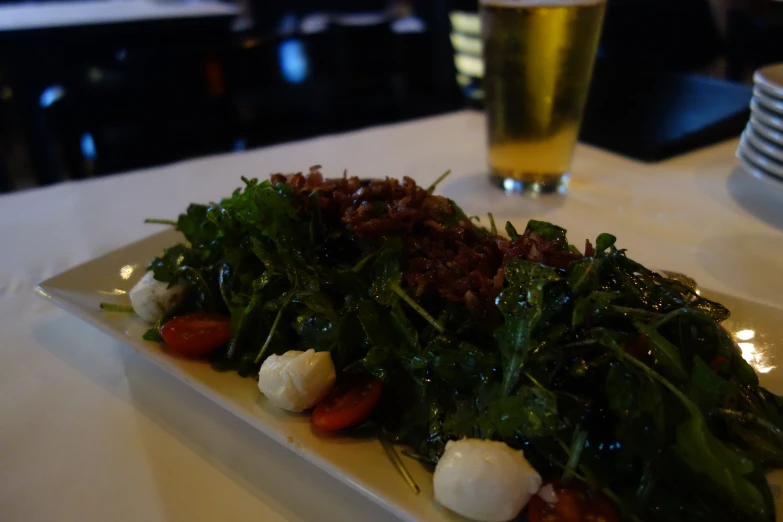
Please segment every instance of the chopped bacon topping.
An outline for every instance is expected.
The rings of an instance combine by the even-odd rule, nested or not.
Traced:
[[[428,292],[436,292],[449,301],[463,304],[472,310],[480,311],[489,308],[503,288],[505,264],[512,258],[520,258],[565,270],[571,261],[583,257],[556,241],[548,241],[539,235],[526,232],[513,241],[476,226],[447,198],[429,194],[409,177],[404,177],[401,182],[392,178],[362,182],[358,177],[324,178],[317,165],[306,175],[300,173],[289,175],[275,174],[270,177],[273,184],[284,183],[292,188],[301,208],[307,208],[311,204],[308,196],[317,190],[324,222],[334,226],[340,223],[364,240],[395,234],[403,238],[406,257],[403,261],[403,277],[418,298]],[[592,246],[588,241],[585,252],[593,252]]]

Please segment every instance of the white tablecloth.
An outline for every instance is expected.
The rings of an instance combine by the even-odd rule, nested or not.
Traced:
[[[273,172],[303,170],[320,163],[328,174],[341,175],[343,171],[366,177],[410,175],[425,185],[448,168],[453,172],[438,191],[459,201],[469,215],[492,211],[497,219],[511,219],[520,229],[529,217],[550,220],[568,228],[571,241],[577,244],[604,231],[615,233],[633,257],[650,266],[690,273],[701,285],[783,308],[783,188],[763,184],[736,168],[733,140],[652,166],[581,145],[577,151],[570,194],[533,200],[509,197],[489,186],[485,178],[484,119],[479,113],[465,112],[238,154],[211,157],[102,179],[54,186],[0,197],[0,520],[32,522],[175,521],[383,521],[392,519],[364,498],[342,486],[144,361],[131,351],[34,295],[34,285],[42,279],[158,230],[141,222],[146,217],[173,218],[192,201],[206,202],[230,194],[242,175],[264,177]]]

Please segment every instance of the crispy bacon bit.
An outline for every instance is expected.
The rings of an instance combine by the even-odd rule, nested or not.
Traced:
[[[400,234],[404,241],[405,255],[403,277],[417,297],[433,291],[450,301],[463,304],[471,310],[479,312],[489,309],[503,288],[505,264],[512,258],[520,258],[563,269],[572,261],[583,257],[556,241],[546,241],[539,235],[526,232],[514,241],[490,233],[477,227],[468,219],[461,216],[449,199],[435,195],[429,195],[410,178],[404,177],[402,182],[392,178],[362,183],[358,177],[324,178],[316,165],[306,176],[301,173],[289,175],[275,174],[270,177],[273,184],[284,183],[292,188],[301,208],[307,208],[311,204],[308,196],[313,192],[319,192],[322,218],[334,227],[340,223],[363,239],[373,239],[389,234]],[[591,256],[594,251],[588,240],[586,250]]]

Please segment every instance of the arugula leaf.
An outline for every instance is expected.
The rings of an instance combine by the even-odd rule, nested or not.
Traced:
[[[596,255],[599,256],[605,254],[607,250],[613,248],[617,240],[617,239],[614,235],[606,233],[601,233],[596,239],[596,246],[595,244]]]
[[[495,432],[504,439],[511,439],[517,436],[529,439],[550,436],[563,428],[563,423],[558,413],[556,399],[553,395],[534,386],[522,385],[514,395],[499,398],[490,405],[488,411],[479,422],[484,428]]]
[[[532,333],[541,318],[543,307],[543,291],[546,284],[559,280],[560,276],[554,268],[513,258],[505,267],[505,275],[507,286],[498,297],[497,305],[504,318],[504,324],[493,333],[504,362],[502,394],[507,396],[512,394],[533,343]]]
[[[325,239],[327,232],[323,220],[320,201],[320,191],[313,191],[308,197],[309,202],[312,213],[312,218],[309,225],[310,242],[313,244],[320,243]]]
[[[710,433],[701,415],[692,414],[690,418],[676,428],[676,441],[673,447],[674,453],[694,472],[712,481],[722,492],[730,497],[735,505],[757,520],[767,520],[770,514],[767,509],[764,498],[759,489],[744,477],[754,470],[754,463],[739,453],[728,448]]]
[[[666,424],[666,415],[663,396],[659,385],[649,378],[630,371],[622,365],[613,364],[606,377],[606,394],[610,408],[619,418],[625,421],[640,421],[644,423],[643,431],[653,437],[657,437],[664,432]],[[650,421],[655,430],[652,434],[646,421]]]
[[[705,416],[709,416],[719,404],[729,390],[729,383],[720,377],[714,372],[710,368],[700,357],[694,356],[693,361],[688,390],[689,396],[693,402],[697,405]]]
[[[393,304],[398,298],[392,287],[393,283],[399,285],[402,279],[402,273],[399,260],[402,255],[403,243],[400,237],[394,236],[392,237],[387,237],[383,245],[376,253],[376,259],[374,263],[375,278],[372,283],[371,292],[373,296],[380,304],[387,305]]]
[[[666,369],[669,376],[679,382],[683,382],[687,380],[688,375],[686,371],[681,358],[679,349],[671,343],[655,329],[639,321],[634,321],[634,325],[638,332],[646,336],[649,341],[647,346],[652,350],[652,354],[656,361],[662,368]]]
[[[164,342],[162,336],[160,332],[160,327],[156,326],[147,330],[142,337],[144,340],[156,342]]]
[[[745,476],[754,471],[754,463],[739,452],[729,449],[711,433],[699,408],[675,386],[659,374],[640,361],[624,353],[615,339],[607,331],[601,334],[601,343],[608,347],[619,359],[641,371],[667,388],[681,403],[686,409],[689,415],[687,419],[679,424],[676,429],[675,441],[671,449],[681,462],[697,475],[707,480],[723,494],[730,498],[733,504],[756,520],[767,520],[769,513],[764,497],[759,491]]]
[[[717,413],[721,418],[731,440],[743,450],[752,460],[762,463],[766,469],[778,468],[783,466],[783,431],[779,425],[752,413],[728,409],[717,409]]]
[[[606,264],[604,259],[600,257],[593,257],[571,262],[567,269],[567,280],[571,290],[574,295],[582,295],[591,293],[599,290],[602,285],[603,271]]]
[[[457,346],[445,347],[436,341],[427,345],[429,363],[427,367],[431,376],[454,390],[469,392],[483,382],[489,382],[500,365],[499,359],[492,357],[474,345],[466,342],[460,342]]]
[[[299,303],[303,305],[313,312],[320,314],[332,321],[338,320],[338,315],[331,300],[325,293],[317,291],[299,291],[294,294],[292,298],[293,302]]]
[[[757,387],[759,383],[758,377],[753,369],[743,357],[735,342],[728,333],[719,324],[703,311],[685,307],[678,309],[660,317],[649,325],[661,331],[663,326],[678,320],[682,321],[682,328],[687,328],[698,333],[693,342],[705,347],[704,359],[711,360],[716,356],[720,356],[729,361],[733,374],[739,383],[743,385]]]
[[[418,347],[419,333],[402,308],[399,303],[395,303],[391,308],[390,313],[390,318],[401,339],[412,349],[417,349]]]
[[[206,218],[208,206],[197,204],[190,204],[185,213],[179,216],[177,222],[176,227],[185,237],[191,245],[198,246],[205,244],[214,239],[215,234],[215,230],[212,225]]]
[[[575,328],[581,326],[595,318],[599,317],[608,310],[612,302],[619,298],[618,293],[603,292],[595,291],[586,296],[578,297],[574,303],[571,321],[571,325]]]
[[[379,313],[375,304],[370,300],[363,300],[358,303],[357,308],[358,318],[371,346],[387,348],[390,352],[394,351],[395,344],[394,339],[390,335],[395,329],[384,320],[383,316]]]
[[[325,316],[317,313],[305,312],[296,317],[296,326],[297,332],[304,342],[304,348],[313,348],[317,351],[330,351],[334,349],[339,341],[340,337],[340,323],[331,320]]]
[[[554,241],[559,242],[567,246],[568,244],[566,237],[567,230],[548,222],[533,220],[529,220],[527,224],[525,232],[540,235],[545,241]]]
[[[491,235],[497,235],[498,231],[497,226],[492,213],[490,213],[492,212],[488,213],[488,219],[490,223],[490,231],[489,231]]]
[[[178,283],[182,273],[179,269],[183,266],[194,267],[199,267],[201,263],[197,259],[190,248],[184,245],[176,245],[164,250],[163,256],[154,258],[148,265],[147,270],[152,271],[155,279],[159,281],[171,283]]]
[[[426,190],[426,191],[428,195],[432,195],[437,187],[451,172],[451,170],[447,170],[436,179]]]

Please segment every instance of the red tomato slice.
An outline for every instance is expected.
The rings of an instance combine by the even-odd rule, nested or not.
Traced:
[[[710,362],[710,367],[714,372],[718,371],[719,367],[724,363],[728,362],[728,361],[725,357],[718,355],[712,360],[711,364]]]
[[[327,397],[316,406],[312,414],[312,421],[318,428],[328,431],[333,431],[350,427],[359,424],[369,416],[377,404],[382,390],[382,382],[374,378],[365,378],[356,380],[340,384],[331,391]]]
[[[199,357],[207,354],[215,350],[227,342],[231,335],[231,322],[230,318],[219,314],[199,312],[175,317],[164,324],[161,328],[161,334],[166,344],[179,354],[188,357]]]
[[[537,495],[532,498],[528,505],[528,516],[529,522],[619,522],[619,518],[609,501],[603,496],[576,485],[572,487],[562,487],[556,481],[553,485],[558,501],[554,504],[549,504]]]

